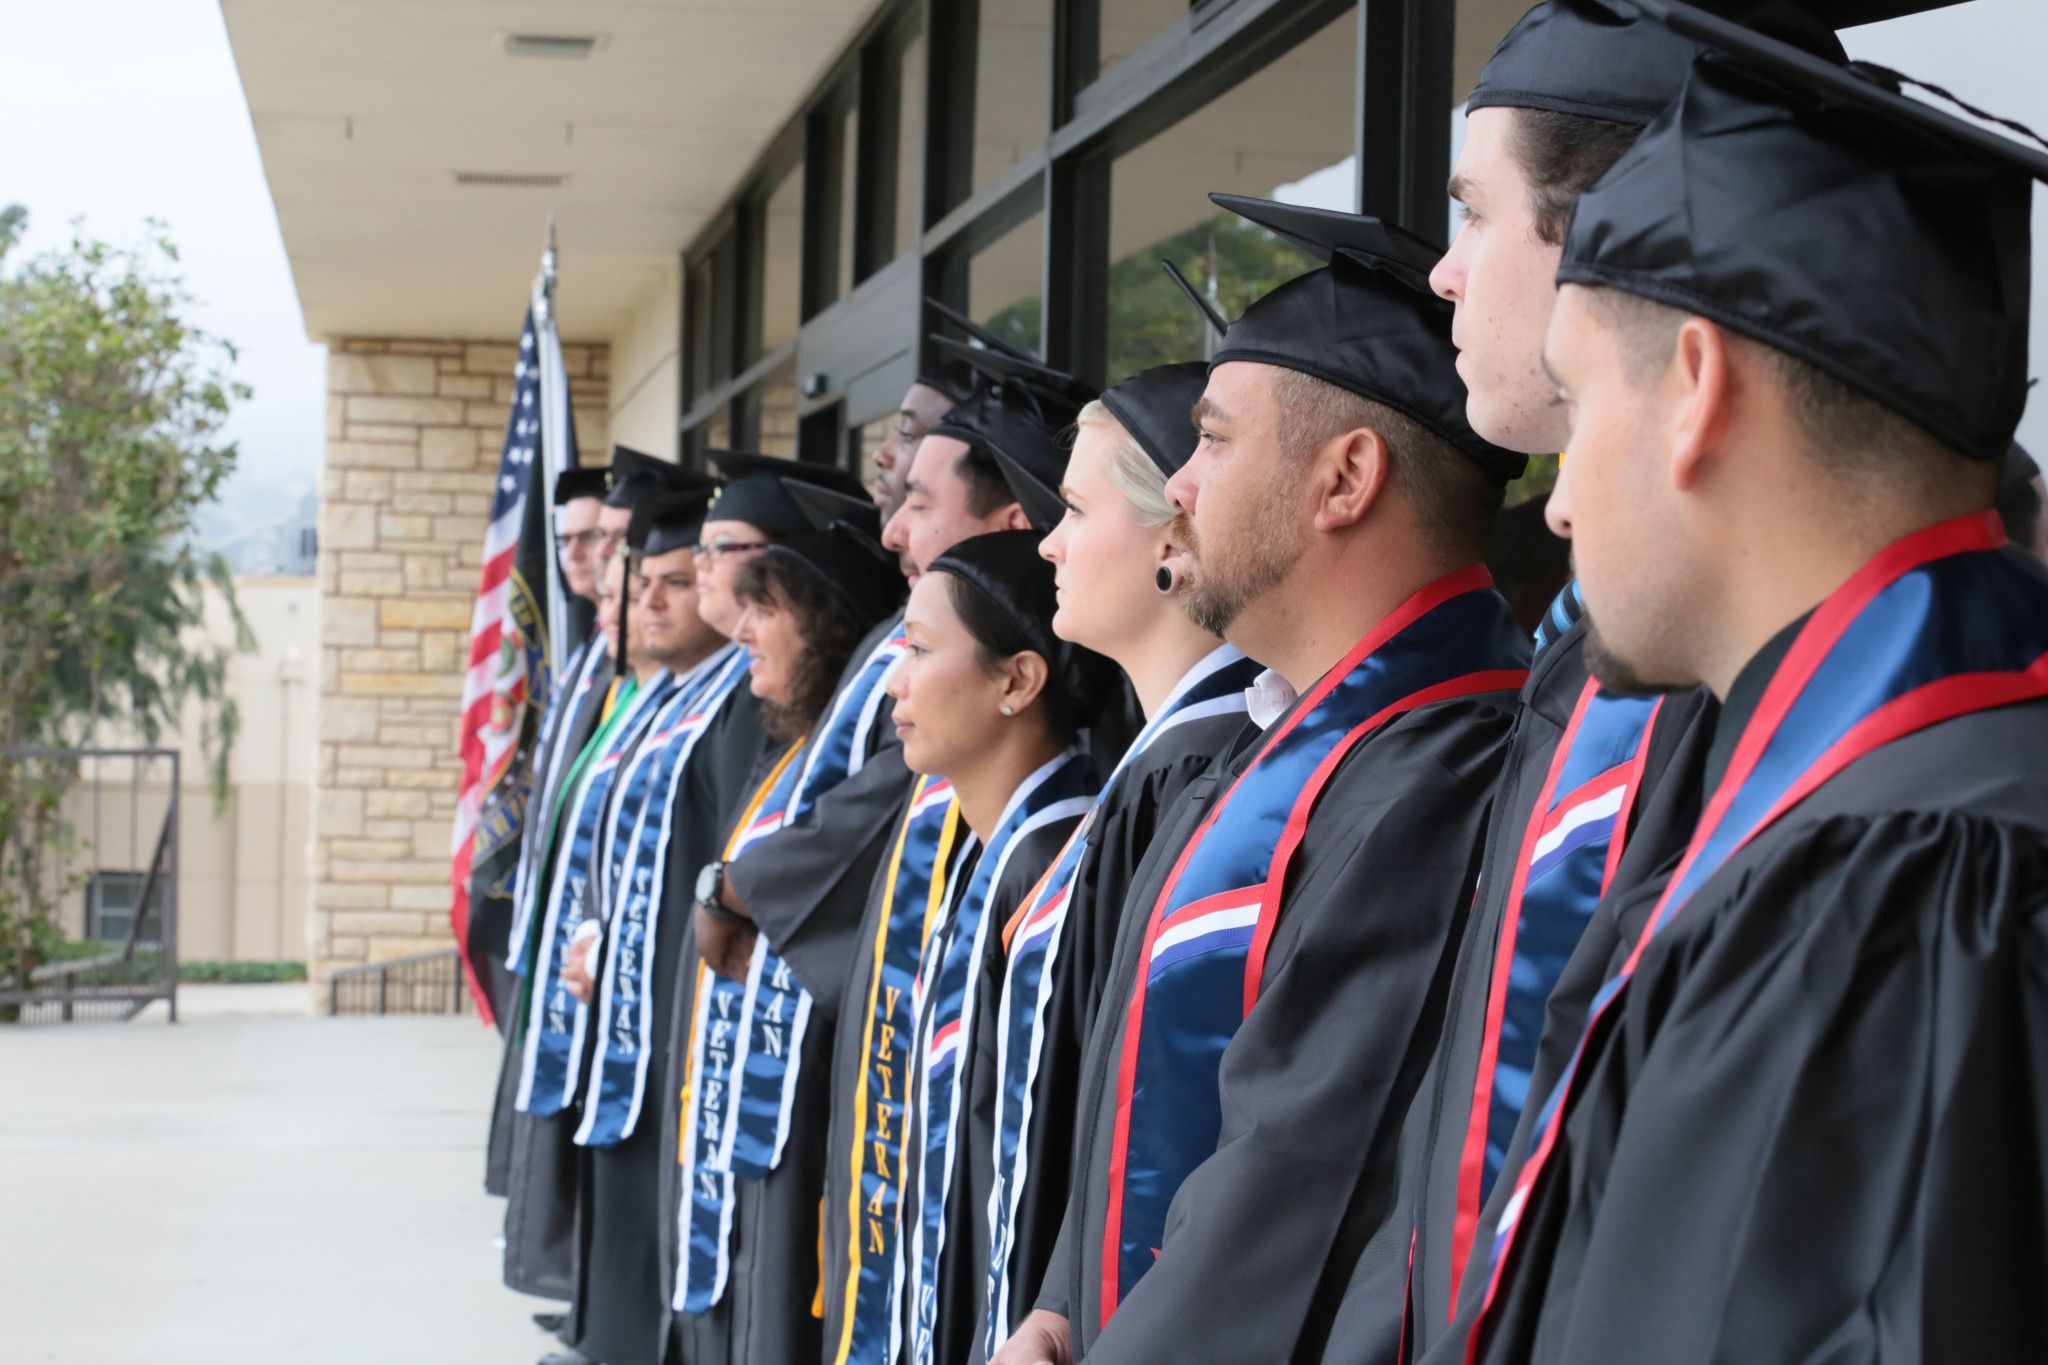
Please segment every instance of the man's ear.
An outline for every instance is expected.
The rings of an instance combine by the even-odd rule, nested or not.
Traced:
[[[1002,530],[1028,530],[1032,528],[1028,517],[1020,503],[1011,503],[1000,513],[1000,524],[997,529]]]
[[[1673,486],[1681,491],[1692,491],[1725,441],[1736,382],[1731,370],[1730,338],[1715,322],[1692,316],[1680,326],[1663,383],[1670,401],[1668,408],[1669,475]]]
[[[1315,528],[1320,531],[1338,530],[1360,522],[1381,498],[1388,481],[1390,452],[1383,435],[1370,427],[1360,427],[1328,441],[1314,459],[1314,476],[1318,481],[1318,498],[1315,514]]]

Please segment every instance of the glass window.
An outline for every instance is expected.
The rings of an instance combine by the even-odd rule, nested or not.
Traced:
[[[976,321],[1036,354],[1042,354],[1044,214],[1035,214],[971,258],[968,267],[968,311]]]
[[[1097,0],[1099,13],[1097,74],[1104,73],[1125,60],[1154,37],[1187,16],[1199,0]]]
[[[689,394],[693,399],[730,379],[734,372],[736,277],[734,240],[729,232],[690,272],[687,302]]]
[[[125,942],[133,926],[136,909],[146,880],[146,874],[138,871],[101,871],[93,873],[86,889],[86,937],[94,940],[119,943]],[[137,942],[155,944],[160,936],[156,904],[152,903],[149,913]]]
[[[794,339],[799,322],[803,216],[803,172],[801,162],[790,171],[769,195],[765,205],[762,311],[758,357]]]
[[[1052,74],[1052,0],[1002,0],[983,3],[980,10],[976,74],[972,190],[978,193],[1027,156],[1041,148],[1049,135]]]
[[[1213,208],[1205,195],[1225,191],[1345,210],[1355,209],[1354,108],[1356,13],[1347,13],[1272,64],[1114,163],[1111,171],[1107,378],[1112,383],[1142,368],[1205,356],[1208,329],[1157,264],[1170,258],[1232,318],[1268,290],[1316,264],[1306,253],[1256,226]]]
[[[836,279],[825,295],[833,300],[843,296],[857,279],[855,253],[857,198],[861,181],[859,162],[859,113],[857,108],[849,107],[843,116],[840,141],[841,151],[840,193],[838,211],[840,229],[835,264]]]
[[[924,228],[922,211],[925,156],[927,42],[921,28],[910,35],[898,55],[898,136],[897,140],[893,255],[900,255],[916,246]]]
[[[797,390],[794,359],[776,367],[754,391],[753,400],[758,404],[755,447],[759,452],[794,459],[798,452]]]

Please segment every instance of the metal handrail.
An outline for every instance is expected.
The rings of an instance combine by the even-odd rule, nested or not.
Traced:
[[[450,979],[447,1013],[461,1013],[467,996],[457,949],[451,947],[377,962],[336,969],[328,975],[329,1015],[341,1015],[342,990],[345,983],[373,979],[376,983],[376,1008],[372,1011],[350,1011],[374,1013],[381,1016],[391,1012],[393,975],[409,976],[414,979],[399,981],[400,988],[409,991],[409,999],[417,999],[423,987],[432,988],[434,982],[419,979],[430,974],[428,970],[446,965]],[[403,1012],[421,1013],[430,1011],[410,1009]]]

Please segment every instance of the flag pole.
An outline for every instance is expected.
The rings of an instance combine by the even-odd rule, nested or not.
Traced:
[[[576,464],[576,451],[567,448],[570,428],[567,382],[562,370],[556,311],[556,294],[558,263],[555,214],[550,210],[547,215],[539,272],[531,289],[531,305],[540,342],[540,354],[535,358],[541,366],[542,387],[540,421],[544,487],[550,497],[558,475]],[[566,637],[567,597],[553,550],[548,554],[547,594],[549,628],[548,653],[552,673],[559,673],[566,663],[569,647]]]

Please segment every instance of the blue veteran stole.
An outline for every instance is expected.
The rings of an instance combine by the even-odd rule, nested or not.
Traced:
[[[682,1168],[678,1234],[679,1266],[672,1302],[674,1310],[701,1316],[720,1300],[729,1277],[729,1247],[733,1202],[733,1176],[715,1162],[732,1100],[735,1051],[738,1045],[745,985],[713,972],[700,962],[697,966],[678,1156]],[[724,856],[728,861],[754,841],[780,827],[787,799],[799,770],[800,739],[783,754],[750,798],[727,841]]]
[[[963,1056],[972,1051],[979,972],[987,950],[987,936],[1001,929],[986,913],[989,897],[998,886],[1021,839],[1039,827],[1084,815],[1095,788],[1094,767],[1086,751],[1076,746],[1036,770],[1013,793],[992,836],[962,884],[948,889],[936,957],[928,954],[919,971],[916,994],[919,1017],[914,1088],[921,1143],[916,1153],[918,1203],[906,1211],[911,1240],[902,1267],[912,1310],[910,1360],[916,1365],[931,1365],[937,1284],[962,1106]]]
[[[582,1146],[612,1146],[633,1134],[642,1108],[654,1021],[648,1016],[649,980],[666,883],[668,852],[675,820],[699,815],[678,809],[693,750],[725,703],[746,680],[749,655],[738,646],[727,644],[698,666],[660,711],[626,776],[614,826],[619,833],[609,851],[608,932],[597,1006],[596,1054],[584,1096],[583,1117],[574,1140]]]
[[[1572,1058],[1538,1111],[1525,1160],[1494,1229],[1486,1293],[1467,1342],[1467,1360],[1475,1357],[1509,1266],[1516,1229],[1557,1142],[1573,1084],[1593,1036],[1629,984],[1647,946],[1731,857],[1798,804],[1862,757],[1894,741],[1951,718],[2048,696],[2048,585],[2002,550],[2007,538],[1995,513],[1981,513],[1942,522],[1904,537],[1879,553],[1811,614],[1775,671],[1709,801],[1683,858],[1623,966],[1597,992]]]
[[[1482,1207],[1503,1160],[1526,1099],[1549,996],[1620,862],[1661,699],[1610,695],[1589,679],[1557,746],[1544,784],[1525,826],[1494,952],[1480,1050],[1460,1156],[1451,1248],[1451,1312]]]
[[[1251,763],[1222,795],[1181,852],[1151,912],[1122,1043],[1103,1250],[1102,1323],[1150,1268],[1163,1241],[1168,1207],[1186,1177],[1214,1151],[1222,1120],[1216,1080],[1225,1049],[1258,998],[1267,948],[1277,923],[1289,868],[1324,786],[1352,749],[1394,718],[1426,704],[1522,686],[1529,650],[1484,568],[1475,566],[1438,580],[1413,595],[1366,636],[1268,731]]]
[[[789,966],[764,935],[758,935],[747,978],[735,1068],[737,1090],[717,1157],[718,1167],[744,1180],[761,1180],[778,1165],[787,1136],[801,1063],[801,1047],[813,999],[797,982]],[[871,733],[885,695],[884,685],[905,652],[905,638],[899,623],[871,653],[837,698],[806,750],[778,828],[799,822],[819,797],[859,770],[868,754]]]
[[[552,690],[544,713],[537,752],[548,757],[545,769],[558,789],[562,778],[560,749],[565,740],[563,724],[590,693],[596,668],[610,655],[599,644],[601,636],[595,633],[574,654],[561,675],[569,685]],[[539,860],[522,857],[516,870],[513,897],[514,913],[507,966],[513,973],[524,976],[528,968],[529,934],[541,887],[537,876]],[[527,823],[526,839],[544,840],[552,837],[560,802],[549,800],[560,792],[535,789],[535,818]]]
[[[1013,919],[1014,933],[1008,945],[997,1030],[998,1047],[994,1126],[994,1177],[989,1204],[991,1244],[986,1286],[986,1352],[992,1357],[1007,1339],[1012,1318],[1008,1267],[1020,1197],[1030,1174],[1028,1168],[1035,1083],[1070,898],[1089,852],[1088,840],[1099,814],[1113,803],[1121,777],[1160,737],[1184,723],[1226,714],[1242,717],[1246,710],[1245,692],[1261,669],[1232,646],[1224,645],[1209,653],[1182,678],[1124,755],[1049,870]]]
[[[598,754],[588,763],[568,811],[567,839],[556,860],[531,983],[531,1008],[516,1106],[519,1111],[545,1118],[559,1113],[574,1100],[580,1077],[589,1011],[570,994],[562,974],[575,929],[586,916],[596,852],[620,763],[676,684],[665,671],[618,705],[626,708]]]
[[[884,877],[861,1018],[861,1071],[855,1083],[849,1163],[847,1263],[827,1270],[823,1291],[840,1296],[841,1330],[837,1343],[828,1343],[832,1365],[884,1365],[893,1358],[901,1197],[905,1168],[904,1142],[917,1015],[913,999],[916,979],[931,935],[942,919],[948,875],[959,851],[960,813],[953,789],[943,778],[921,777],[916,780]]]

